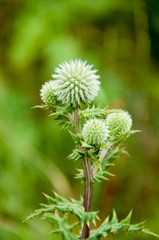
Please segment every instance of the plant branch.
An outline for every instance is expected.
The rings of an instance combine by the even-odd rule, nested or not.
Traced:
[[[91,166],[90,159],[84,158],[82,161],[82,162],[84,173],[85,186],[84,191],[84,200],[83,205],[85,209],[85,212],[90,212],[91,210],[92,201],[93,193],[93,187],[92,180],[93,176]],[[90,226],[85,222],[83,227],[82,230],[82,234],[81,239],[84,239],[89,238],[90,230]]]
[[[91,166],[90,159],[89,159],[86,157],[85,156],[82,160],[82,165],[84,173],[84,180],[85,184],[84,189],[84,197],[83,206],[85,210],[85,212],[90,212],[91,210],[92,201],[93,191],[93,187],[92,180],[93,176]],[[81,115],[80,117],[81,112],[80,108],[77,108],[74,112],[74,127],[73,129],[75,134],[80,134],[81,132]],[[89,238],[90,232],[90,227],[85,221],[83,228],[82,227],[82,232],[81,239],[84,239]],[[85,149],[80,149],[83,151],[85,151]]]
[[[76,133],[76,135],[81,133],[81,121],[80,112],[81,112],[80,108],[77,108],[74,112],[74,120],[73,118],[74,124],[74,130],[73,128],[75,135]]]

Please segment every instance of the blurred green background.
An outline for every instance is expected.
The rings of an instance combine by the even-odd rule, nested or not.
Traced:
[[[33,210],[39,207],[39,203],[45,201],[42,192],[49,194],[54,190],[66,197],[74,197],[78,199],[83,193],[83,186],[79,181],[74,179],[76,168],[80,168],[81,163],[68,161],[67,156],[73,148],[73,142],[66,130],[60,129],[48,114],[50,112],[30,108],[41,103],[39,94],[39,90],[44,82],[49,80],[56,66],[65,60],[80,58],[95,66],[101,76],[101,91],[95,102],[103,106],[107,105],[111,108],[122,108],[129,111],[134,121],[133,128],[142,130],[141,134],[136,134],[127,141],[127,149],[132,157],[119,159],[116,166],[110,170],[117,176],[111,178],[111,181],[96,185],[92,210],[101,210],[100,215],[101,219],[112,213],[110,209],[115,208],[120,219],[126,216],[133,207],[133,223],[148,219],[146,226],[159,234],[159,161],[158,157],[159,133],[159,0],[153,0],[59,0],[0,0],[0,59],[1,63],[0,70],[0,240],[42,240],[61,239],[50,234],[51,226],[38,218],[26,223],[21,223]],[[144,240],[150,238],[140,234],[136,235],[131,234],[123,238],[129,240]]]

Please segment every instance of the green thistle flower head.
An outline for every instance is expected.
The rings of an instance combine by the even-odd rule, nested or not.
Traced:
[[[54,88],[54,82],[52,81],[48,81],[50,82],[46,82],[43,86],[42,84],[42,89],[41,87],[40,92],[41,100],[51,109],[53,109],[56,104],[57,104],[57,99],[55,95]]]
[[[76,60],[75,61],[71,60],[72,61],[66,62],[66,61],[60,65],[60,67],[55,69],[56,74],[51,75],[54,79],[55,89],[55,93],[57,96],[58,100],[62,101],[62,104],[69,106],[73,106],[76,107],[81,105],[81,102],[86,103],[90,103],[95,97],[98,93],[99,89],[100,81],[98,80],[100,76],[95,74],[98,70],[91,70],[91,69],[93,65],[86,65],[86,61]]]
[[[115,138],[119,138],[122,134],[128,133],[126,132],[130,131],[132,124],[132,119],[130,115],[129,116],[128,112],[123,111],[118,113],[113,113],[107,116],[106,122],[106,126],[107,125],[110,132],[110,136],[111,135],[111,131],[112,133]]]
[[[83,135],[84,140],[87,144],[92,145],[99,146],[103,144],[107,139],[109,135],[109,131],[104,121],[100,119],[98,119],[94,118],[96,119],[91,119],[87,121],[84,125],[82,133]]]

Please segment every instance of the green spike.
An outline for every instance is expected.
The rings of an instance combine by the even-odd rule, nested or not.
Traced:
[[[118,223],[117,215],[115,209],[113,209],[113,214],[112,219],[110,223],[112,225]]]
[[[106,225],[106,228],[109,224],[109,222],[110,216],[109,216],[103,221],[102,226],[105,227]]]
[[[37,108],[43,109],[47,109],[50,108],[46,105],[35,105],[37,106],[33,106],[32,109]]]
[[[135,231],[133,232],[138,231],[139,231],[143,229],[144,227],[144,225],[146,221],[136,224],[130,225],[129,230],[128,228],[128,232],[130,232]]]
[[[146,234],[159,238],[159,235],[152,232],[147,229],[142,229],[141,232],[145,234]]]
[[[57,200],[57,201],[65,203],[63,202],[68,201],[66,199],[60,196],[60,195],[53,191],[54,194]]]
[[[133,210],[133,208],[125,219],[120,222],[123,224],[130,224],[132,214]]]
[[[57,203],[55,202],[57,201],[48,195],[44,193],[42,193],[45,197],[47,199],[48,203],[53,204]]]

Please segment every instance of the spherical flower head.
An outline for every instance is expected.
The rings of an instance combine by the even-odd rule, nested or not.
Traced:
[[[94,100],[95,96],[97,95],[100,88],[99,86],[101,81],[97,80],[101,77],[98,75],[96,75],[97,70],[92,70],[90,69],[94,66],[92,65],[86,65],[86,61],[76,60],[75,61],[71,60],[72,61],[66,62],[66,61],[60,65],[59,64],[60,67],[55,69],[56,74],[53,74],[52,77],[54,78],[55,88],[55,93],[57,96],[58,100],[62,101],[62,105],[63,104],[67,106],[71,106],[76,107],[81,105],[81,102],[85,103],[89,103]]]
[[[43,86],[42,84],[42,88],[40,90],[40,95],[42,100],[50,109],[54,108],[55,104],[56,106],[57,101],[57,97],[55,95],[54,86],[54,82],[52,81],[48,81],[50,82],[46,82]]]
[[[106,122],[106,126],[107,124],[109,131],[110,129],[110,136],[112,131],[112,133],[114,138],[118,138],[122,135],[130,131],[130,130],[132,126],[132,120],[131,116],[127,113],[129,112],[121,111],[123,112],[109,114],[107,117]]]
[[[109,131],[104,121],[100,119],[98,119],[94,118],[96,119],[91,119],[87,121],[84,125],[83,130],[82,132],[83,136],[85,142],[90,145],[99,146],[103,144],[107,139],[109,135]]]

